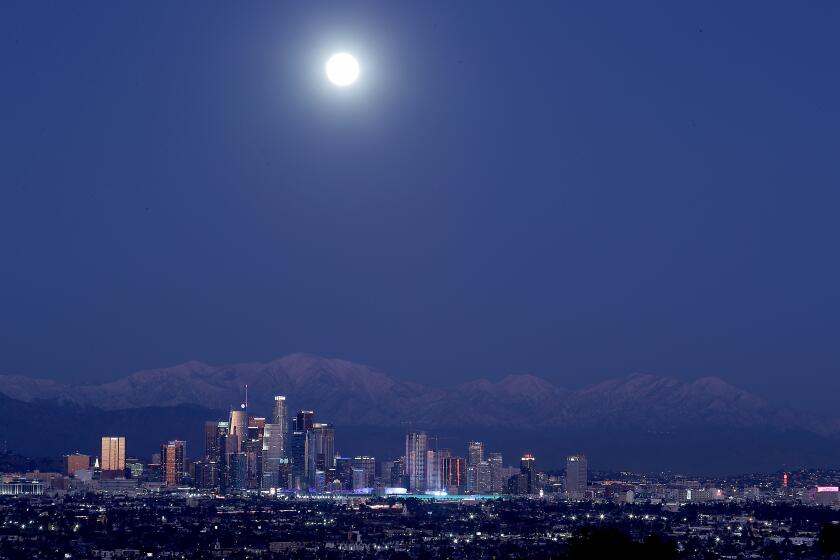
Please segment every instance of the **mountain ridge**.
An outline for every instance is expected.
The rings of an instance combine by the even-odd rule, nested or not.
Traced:
[[[645,430],[658,430],[700,426],[802,430],[820,435],[840,433],[840,422],[776,406],[713,375],[686,382],[671,377],[640,373],[607,380],[571,391],[538,376],[527,374],[508,375],[498,380],[478,379],[443,388],[400,380],[379,369],[345,360],[295,353],[265,363],[251,362],[213,366],[194,359],[171,367],[140,370],[113,381],[95,385],[67,385],[52,380],[16,375],[0,375],[0,393],[23,402],[47,401],[93,407],[108,410],[195,405],[215,410],[225,410],[243,401],[242,387],[247,383],[253,410],[268,415],[274,394],[287,394],[291,409],[314,408],[323,420],[354,425],[381,425],[389,423],[427,428],[445,425],[541,429],[556,427],[632,427]]]

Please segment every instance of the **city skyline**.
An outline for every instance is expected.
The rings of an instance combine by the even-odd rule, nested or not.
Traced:
[[[634,375],[568,392],[540,378],[526,375],[440,387],[406,383],[380,370],[345,361],[297,353],[266,364],[254,363],[213,367],[194,362],[173,368],[141,372],[111,384],[79,388],[17,377],[0,377],[0,391],[11,398],[0,411],[16,422],[40,419],[38,429],[45,435],[36,441],[20,437],[26,430],[11,431],[5,439],[11,448],[31,454],[58,453],[70,446],[89,449],[93,439],[102,435],[93,428],[107,416],[117,429],[130,432],[135,444],[148,453],[169,438],[202,441],[201,422],[245,401],[244,385],[249,385],[250,407],[270,420],[276,389],[289,388],[295,403],[331,411],[329,420],[342,426],[343,433],[371,445],[357,450],[378,455],[395,451],[380,442],[402,438],[395,424],[416,426],[440,437],[443,447],[475,437],[497,439],[498,449],[510,458],[529,449],[549,448],[541,454],[544,465],[563,466],[564,455],[588,447],[604,466],[646,470],[670,468],[687,472],[729,474],[780,467],[791,468],[828,465],[840,460],[834,443],[840,422],[833,418],[782,408],[716,378],[707,378],[688,383],[665,377]],[[130,418],[151,415],[156,421],[140,431]],[[653,460],[662,449],[669,450],[665,464]],[[733,445],[750,451],[736,455],[724,452]],[[77,429],[67,432],[64,427],[71,417]],[[549,429],[551,445],[540,434]],[[636,441],[629,449],[623,442]]]

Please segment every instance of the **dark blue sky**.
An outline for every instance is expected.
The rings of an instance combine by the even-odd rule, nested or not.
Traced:
[[[570,387],[637,371],[691,378],[714,374],[782,403],[832,411],[840,385],[840,225],[840,6],[835,2],[598,3],[522,2],[423,3],[25,2],[0,6],[0,371],[87,382],[109,379],[130,371],[196,359],[213,363],[266,360],[299,350],[367,362],[405,378],[439,383],[528,371]],[[362,65],[362,80],[345,91],[329,86],[322,73],[327,54],[340,49],[356,53]]]

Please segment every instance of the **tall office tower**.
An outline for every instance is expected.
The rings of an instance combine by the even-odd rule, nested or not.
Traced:
[[[468,443],[468,456],[467,458],[468,464],[478,464],[484,460],[484,446],[483,442],[472,441]]]
[[[314,411],[308,410],[299,410],[296,415],[293,422],[293,427],[295,431],[307,431],[312,429],[314,421]]]
[[[165,482],[167,486],[176,486],[183,483],[185,470],[185,442],[180,440],[173,440],[161,445],[161,464]]]
[[[280,424],[266,424],[264,430],[262,441],[262,473],[261,488],[266,489],[284,487],[280,485],[280,465],[286,454],[284,446],[285,434]]]
[[[227,448],[225,447],[226,443],[222,438],[228,435],[230,430],[229,426],[229,422],[224,421],[216,422],[216,439],[215,448],[210,448],[215,450],[216,454],[220,456],[225,454]]]
[[[102,450],[100,469],[104,472],[120,473],[125,471],[125,437],[121,436],[103,436],[101,442],[101,452]]]
[[[242,409],[233,409],[230,413],[229,429],[228,434],[236,439],[236,452],[239,452],[243,443],[248,439],[248,414],[246,410]]]
[[[406,436],[406,475],[408,479],[408,488],[410,492],[422,492],[426,490],[425,486],[426,480],[426,463],[428,447],[428,435],[424,432],[409,432]]]
[[[467,491],[477,491],[477,465],[484,460],[484,443],[476,441],[472,441],[468,443],[467,465]]]
[[[535,484],[535,471],[534,467],[535,463],[535,459],[533,455],[529,453],[525,453],[521,459],[520,466],[520,474],[525,477],[526,493],[530,494],[535,492],[536,485]]]
[[[248,463],[247,454],[243,452],[230,453],[227,457],[228,488],[235,490],[246,490],[248,487]]]
[[[225,491],[229,487],[228,456],[236,451],[235,439],[229,435],[229,422],[225,421],[218,421],[216,428],[216,443],[215,448],[210,448],[216,454],[207,458],[211,461],[215,461],[217,472],[215,480],[221,491]]]
[[[72,477],[77,470],[88,470],[90,467],[90,456],[76,453],[76,454],[65,455],[63,458],[64,474]]]
[[[586,492],[588,484],[588,474],[587,459],[585,455],[581,454],[573,455],[567,457],[566,466],[566,492],[572,495],[580,496]]]
[[[359,469],[363,471],[364,475],[364,488],[373,488],[375,483],[375,458],[368,456],[355,456],[351,464],[353,469]]]
[[[204,458],[207,459],[217,460],[220,454],[219,445],[219,421],[205,421],[204,430]]]
[[[312,431],[314,432],[316,460],[316,468],[325,471],[335,466],[335,429],[332,424],[324,423],[312,423]]]
[[[287,426],[287,418],[286,397],[282,395],[278,395],[274,397],[274,406],[273,406],[271,423],[281,425]]]
[[[481,493],[487,493],[492,491],[492,475],[490,462],[483,461],[475,465],[476,479],[476,492]]]
[[[274,396],[274,404],[271,419],[271,423],[280,427],[279,436],[283,453],[285,458],[288,447],[288,420],[286,404],[286,397],[281,395]]]
[[[262,429],[258,426],[250,426],[248,429],[248,438],[242,445],[242,450],[246,455],[247,460],[248,484],[248,489],[259,489],[261,486],[262,470],[262,451],[263,443],[262,439],[263,435]]]
[[[314,483],[315,469],[315,450],[314,433],[310,430],[306,431],[296,431],[292,432],[291,441],[290,457],[292,465],[291,469],[292,475],[292,487],[299,491],[308,490],[310,486]]]
[[[435,491],[439,491],[444,489],[443,478],[443,460],[447,457],[451,456],[450,450],[427,450],[426,461],[426,490]]]
[[[448,456],[444,458],[442,463],[443,484],[449,493],[454,494],[459,494],[464,491],[466,483],[466,469],[465,460],[461,457]]]
[[[490,466],[491,476],[491,486],[490,491],[494,493],[503,493],[505,490],[507,479],[503,474],[503,461],[502,454],[497,452],[488,454],[488,462]]]
[[[401,457],[393,461],[390,474],[390,486],[397,488],[407,488],[405,457]]]

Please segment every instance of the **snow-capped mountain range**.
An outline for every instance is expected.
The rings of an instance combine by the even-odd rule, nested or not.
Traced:
[[[437,387],[399,380],[378,369],[338,359],[324,358],[307,354],[294,354],[269,362],[213,366],[194,361],[167,368],[139,371],[112,382],[96,385],[68,385],[49,380],[11,375],[0,376],[0,392],[13,400],[34,404],[41,401],[111,410],[194,405],[221,412],[239,404],[244,398],[243,386],[248,385],[251,408],[258,413],[269,413],[274,394],[286,395],[291,409],[314,408],[321,419],[339,424],[364,426],[401,425],[432,429],[443,426],[498,428],[640,428],[651,431],[667,431],[683,427],[759,428],[806,431],[825,436],[840,432],[840,422],[773,406],[765,400],[711,376],[686,383],[669,377],[641,374],[605,381],[577,390],[566,390],[534,375],[511,375],[497,381],[482,379],[448,387]]]

